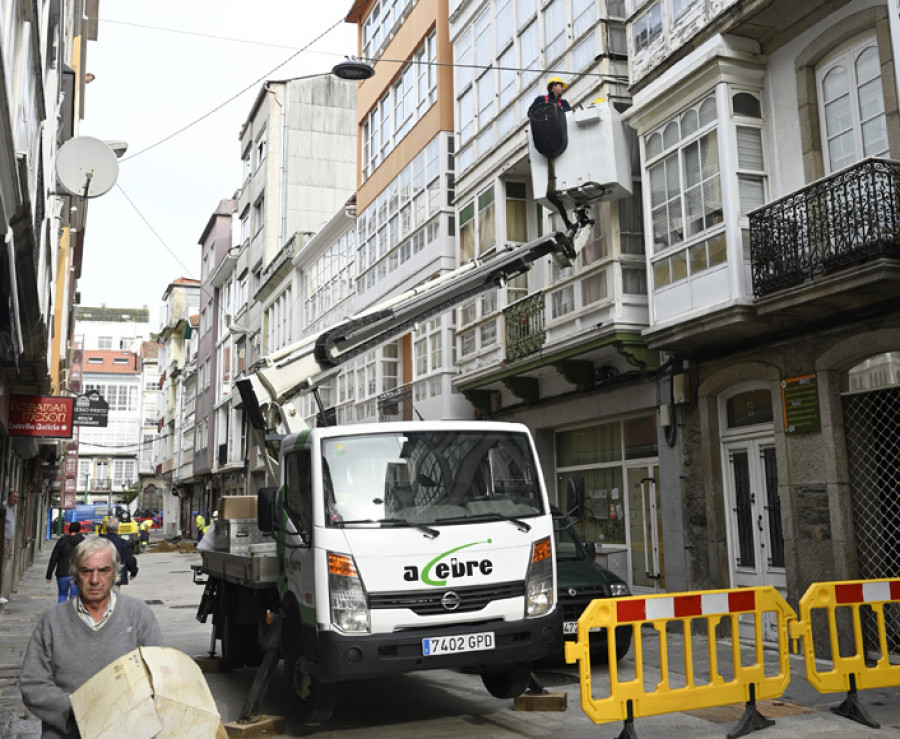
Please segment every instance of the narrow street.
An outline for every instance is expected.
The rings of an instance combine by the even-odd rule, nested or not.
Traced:
[[[345,686],[333,720],[325,724],[305,727],[291,715],[293,698],[279,666],[261,712],[286,717],[286,736],[316,735],[323,738],[367,735],[375,731],[390,737],[507,737],[518,736],[615,737],[623,730],[620,722],[595,726],[581,710],[576,667],[561,663],[541,666],[536,673],[548,690],[566,692],[569,706],[565,712],[516,712],[511,701],[499,701],[487,695],[478,676],[446,671],[408,674]],[[804,679],[801,660],[792,658],[793,679],[782,701],[760,702],[760,712],[776,720],[776,725],[758,732],[759,739],[785,739],[804,736],[864,737],[900,737],[900,688],[862,692],[861,699],[883,728],[872,730],[835,715],[828,708],[841,702],[843,695],[818,695]],[[139,575],[125,592],[148,601],[158,618],[167,644],[195,657],[208,654],[211,626],[198,623],[194,617],[202,589],[192,582],[191,565],[201,562],[198,553],[146,552],[138,557]],[[51,548],[48,544],[25,575],[17,593],[0,612],[0,737],[39,737],[41,725],[22,705],[17,682],[27,641],[40,612],[56,600],[56,583],[47,584],[43,577]],[[737,725],[742,707],[726,707],[635,719],[634,729],[641,739],[681,737],[723,737]],[[206,675],[224,722],[237,719],[255,672],[248,669]],[[592,679],[596,695],[606,683],[607,668],[602,665],[594,667]],[[619,664],[622,675],[634,674],[631,654]],[[658,672],[648,669],[648,685],[657,682]],[[656,664],[648,647],[647,665]]]

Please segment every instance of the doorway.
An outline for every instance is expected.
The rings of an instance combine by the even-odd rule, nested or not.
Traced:
[[[777,466],[773,436],[731,441],[724,444],[726,506],[728,526],[728,551],[731,564],[731,587],[773,586],[786,595],[786,576]],[[763,615],[763,638],[767,641],[778,641],[776,617]],[[742,628],[747,619],[742,618]]]

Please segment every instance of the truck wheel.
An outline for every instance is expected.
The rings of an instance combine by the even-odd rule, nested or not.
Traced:
[[[320,723],[328,721],[333,715],[338,695],[338,688],[336,684],[322,683],[309,673],[307,662],[303,657],[294,659],[291,672],[293,687],[298,698],[297,715],[306,723]],[[286,667],[290,668],[286,660]]]
[[[223,599],[221,610],[222,619],[221,628],[221,667],[225,670],[230,670],[242,667],[246,662],[245,649],[248,638],[255,639],[255,634],[246,635],[246,629],[234,623],[234,615],[227,601]]]
[[[283,637],[282,642],[285,671],[297,697],[296,712],[299,718],[305,723],[321,723],[329,720],[333,714],[338,694],[338,685],[322,683],[310,674],[308,662],[302,655],[298,637],[300,633],[299,617],[294,609],[293,614],[288,616],[283,623]]]
[[[528,686],[531,673],[531,664],[527,662],[508,666],[504,669],[491,670],[483,672],[481,676],[484,686],[493,697],[500,699],[508,699],[517,697],[523,694]]]

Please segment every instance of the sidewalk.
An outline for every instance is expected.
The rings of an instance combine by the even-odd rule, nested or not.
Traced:
[[[18,681],[27,645],[40,614],[50,605],[56,602],[57,590],[55,580],[48,585],[44,577],[54,542],[44,542],[43,551],[37,553],[34,563],[20,578],[18,590],[0,610],[0,736],[10,738],[39,737],[41,732],[41,723],[25,709],[19,692]]]

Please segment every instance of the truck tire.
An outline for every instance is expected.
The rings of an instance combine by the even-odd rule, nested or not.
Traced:
[[[305,669],[306,662],[302,657],[294,661],[292,677],[292,682],[298,701],[297,715],[306,723],[322,723],[328,721],[333,715],[338,695],[338,688],[336,684],[321,683]]]
[[[290,617],[284,622],[285,628],[283,641],[285,673],[291,684],[298,699],[296,706],[296,714],[305,723],[322,723],[328,721],[334,713],[339,690],[336,684],[322,683],[310,674],[307,660],[302,656],[298,640],[291,637],[299,633],[298,616]]]
[[[509,699],[517,697],[523,694],[528,686],[532,670],[530,662],[508,665],[503,669],[490,669],[482,672],[481,676],[484,686],[493,697],[500,699]]]
[[[245,635],[241,633],[241,628],[234,621],[234,615],[227,598],[222,598],[220,602],[221,628],[220,636],[221,642],[221,658],[220,665],[223,670],[237,669],[246,665],[246,658],[244,653]]]

